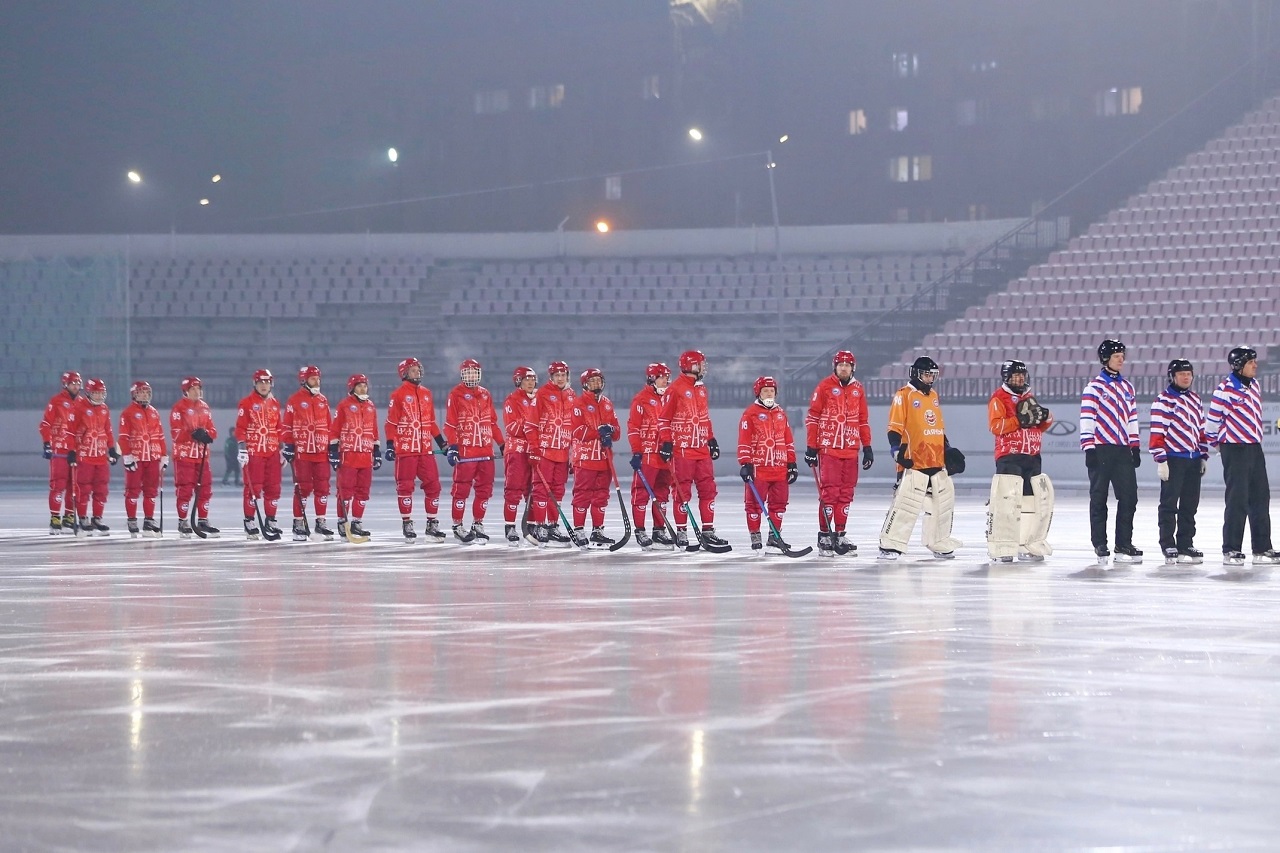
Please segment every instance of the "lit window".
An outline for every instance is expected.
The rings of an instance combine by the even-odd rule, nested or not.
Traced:
[[[643,100],[656,100],[660,99],[660,79],[658,74],[644,76],[641,82],[641,96]]]
[[[896,132],[904,131],[908,125],[908,109],[896,107],[890,110],[890,130]]]
[[[918,76],[919,70],[919,58],[918,54],[912,53],[893,53],[892,58],[894,76],[901,78],[913,78]]]
[[[889,163],[889,179],[893,182],[911,182],[932,180],[932,159],[930,155],[920,155],[918,156],[902,156],[890,158]]]
[[[549,108],[558,108],[564,103],[564,86],[560,84],[549,86],[535,86],[530,88],[528,95],[528,109],[533,110],[539,110]]]
[[[851,110],[849,114],[849,135],[858,135],[866,132],[867,126],[865,111],[858,108],[858,110]]]
[[[1142,87],[1130,87],[1126,88],[1112,88],[1095,94],[1095,111],[1098,116],[1108,116],[1136,114],[1140,112],[1142,103]]]
[[[565,88],[563,84],[557,84],[549,87],[548,100],[548,105],[552,108],[558,108],[563,105],[565,94]]]
[[[622,196],[622,187],[621,176],[608,176],[605,180],[605,196],[606,200],[619,200]]]
[[[480,115],[501,113],[507,111],[510,107],[510,98],[507,90],[489,90],[475,93],[474,102],[475,113]]]

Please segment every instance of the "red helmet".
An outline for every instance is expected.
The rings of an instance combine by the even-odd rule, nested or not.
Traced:
[[[152,391],[152,387],[148,382],[139,380],[141,381],[135,381],[131,386],[130,393],[131,398],[136,400],[137,396],[144,391],[150,394]]]
[[[537,379],[536,372],[533,368],[525,366],[518,366],[513,372],[513,382],[516,387],[519,387],[524,379],[530,377]]]
[[[583,388],[586,388],[589,380],[593,378],[600,378],[603,384],[604,380],[604,375],[600,369],[596,368],[589,368],[580,373],[580,383]]]
[[[408,370],[412,367],[422,368],[422,363],[416,358],[410,357],[401,361],[398,366],[398,374],[402,380],[407,379]]]
[[[646,369],[646,380],[651,386],[659,378],[664,376],[670,378],[671,372],[668,366],[663,363],[650,363]]]
[[[569,372],[569,368],[568,364],[562,361],[552,361],[548,366],[548,374],[551,375],[562,372],[567,374]]]
[[[852,368],[856,370],[856,359],[851,351],[843,350],[834,354],[832,361],[832,365],[833,369],[841,363],[848,363]]]
[[[682,372],[692,372],[693,367],[698,364],[705,364],[705,356],[701,351],[693,350],[689,350],[682,353],[679,358],[679,365]]]
[[[61,383],[64,387],[70,384],[82,382],[81,373],[74,371],[67,371],[62,374],[61,379]]]
[[[761,376],[754,382],[753,389],[753,394],[758,398],[764,388],[773,388],[776,394],[778,386],[776,380],[771,376]]]
[[[193,387],[203,387],[202,381],[197,376],[187,376],[181,382],[181,390],[184,395]]]
[[[273,383],[273,376],[269,369],[257,369],[253,375],[253,383],[256,384],[261,381],[265,381],[269,383]]]
[[[369,381],[368,377],[364,374],[359,373],[349,376],[347,383],[347,388],[349,393],[354,393],[355,386],[362,384],[368,385]]]
[[[321,371],[319,367],[314,365],[307,365],[300,368],[298,372],[298,380],[300,385],[305,385],[308,379],[312,377],[321,378]]]
[[[91,396],[100,393],[105,397],[107,391],[107,387],[104,381],[100,378],[90,378],[84,385],[84,391]]]
[[[480,362],[476,359],[468,358],[461,363],[460,368],[460,374],[463,384],[469,387],[475,387],[481,382],[482,370]]]

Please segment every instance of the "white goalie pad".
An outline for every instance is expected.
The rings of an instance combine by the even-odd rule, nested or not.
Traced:
[[[1026,516],[1023,512],[1023,482],[1021,476],[1006,474],[995,474],[992,480],[989,498],[986,530],[988,553],[992,559],[1016,557],[1019,542],[1026,542],[1024,531],[1020,540],[1019,520],[1021,515],[1022,530],[1026,531]]]
[[[905,469],[881,531],[880,542],[881,548],[905,552],[914,526],[923,508],[926,490],[929,486],[929,476],[912,469]]]
[[[1021,541],[1027,552],[1034,556],[1044,557],[1052,555],[1053,549],[1046,540],[1052,523],[1055,499],[1053,486],[1049,477],[1043,473],[1031,478],[1032,495],[1023,497]]]
[[[929,550],[939,554],[944,554],[953,552],[962,546],[963,542],[951,536],[953,523],[955,494],[951,477],[943,470],[927,478],[931,487],[933,504],[932,511],[926,515],[923,523],[922,536],[923,543]]]

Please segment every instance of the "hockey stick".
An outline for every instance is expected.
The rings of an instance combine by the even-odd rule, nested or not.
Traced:
[[[255,491],[249,478],[249,465],[245,464],[242,468],[242,474],[244,479],[245,487],[248,491],[263,539],[267,541],[277,541],[282,537],[282,532],[271,533],[267,527],[263,513]]]
[[[206,539],[208,534],[201,530],[196,522],[197,515],[196,510],[203,481],[204,468],[208,457],[208,445],[201,445],[203,450],[198,462],[197,477],[187,515],[187,524],[198,538]]]
[[[344,501],[343,518],[343,528],[346,534],[346,538],[349,543],[356,544],[362,544],[370,541],[370,536],[366,534],[362,535],[352,533],[351,528],[351,524],[355,520],[351,518],[350,511],[354,498]]]
[[[609,546],[608,550],[612,552],[618,551],[628,543],[632,536],[632,525],[627,507],[623,498],[613,458],[612,448],[606,448],[605,451],[609,469],[615,489],[624,525],[624,535],[620,540]]]
[[[163,482],[164,470],[162,466],[161,473],[161,481],[158,487],[157,496],[159,503],[159,533],[163,536],[164,520],[164,511]]]
[[[811,468],[819,494],[819,507],[821,523],[821,531],[833,537],[833,549],[838,555],[843,556],[848,554],[854,548],[850,545],[839,546],[835,541],[835,533],[831,531],[828,524],[829,520],[826,514],[823,510],[823,505],[821,495],[823,489],[819,471],[819,466],[815,466]]]
[[[753,479],[745,481],[761,509],[762,514],[767,522],[771,533],[781,542],[783,541],[779,531],[770,518],[764,501]],[[792,558],[803,557],[813,552],[813,546],[808,546],[798,551],[793,550],[788,546],[783,546],[782,553],[786,556]]]
[[[69,473],[71,505],[71,510],[73,518],[73,535],[78,537],[80,533],[81,519],[78,509],[78,463],[71,463],[68,467]]]
[[[534,471],[547,493],[548,497],[552,505],[556,510],[568,533],[570,539],[575,546],[584,551],[589,550],[590,545],[589,541],[579,541],[578,537],[575,535],[575,531],[560,505],[555,499],[552,494],[551,489],[541,472],[540,467],[535,467]]]
[[[662,506],[653,489],[645,476],[641,470],[637,470],[636,473],[645,489],[650,497],[652,506]],[[663,521],[666,531],[674,543],[676,534],[666,513],[663,513]]]
[[[686,551],[692,553],[702,548],[711,553],[726,553],[732,550],[732,545],[712,545],[703,542],[701,527],[695,519],[688,502],[680,493],[679,479],[672,468],[672,486],[678,500],[686,513],[687,518],[693,529],[698,544],[686,545]]]

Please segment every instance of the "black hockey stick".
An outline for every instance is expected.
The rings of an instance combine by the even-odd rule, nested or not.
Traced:
[[[762,514],[767,522],[771,533],[781,542],[783,541],[780,532],[769,517],[765,503],[753,480],[749,478],[746,482],[761,509]],[[809,546],[797,551],[785,546],[781,552],[786,556],[792,558],[803,557],[813,552],[813,547]]]
[[[605,449],[609,469],[615,489],[615,493],[617,497],[624,526],[624,535],[620,540],[609,546],[608,550],[612,552],[618,551],[630,541],[633,532],[631,520],[621,490],[613,458],[613,452],[611,447]]]
[[[245,464],[242,469],[245,487],[248,491],[263,540],[276,541],[281,538],[282,533],[278,531],[273,534],[266,525],[265,518],[255,491],[249,479],[249,465]]]
[[[560,505],[555,499],[552,493],[551,488],[543,476],[539,467],[535,467],[534,471],[547,493],[548,498],[555,509],[564,525],[573,544],[583,551],[589,550],[590,542],[584,539],[580,541],[576,535],[575,530]]]
[[[197,476],[187,515],[187,524],[198,538],[206,539],[208,534],[202,530],[196,522],[197,518],[197,505],[203,481],[204,470],[208,455],[208,445],[201,444],[202,452],[197,464]]]
[[[850,545],[840,545],[835,542],[836,534],[830,529],[829,522],[830,520],[824,511],[821,494],[823,489],[818,466],[811,467],[819,494],[819,509],[821,521],[821,531],[831,536],[833,541],[832,548],[838,555],[843,556],[848,554],[854,548]]]
[[[678,478],[673,468],[672,473],[672,486],[678,500],[686,513],[687,518],[693,529],[698,544],[690,544],[686,546],[686,552],[696,552],[700,548],[712,553],[726,553],[732,550],[732,546],[727,544],[723,545],[713,545],[704,542],[701,527],[695,519],[693,513],[687,500],[681,496]]]
[[[642,470],[637,470],[636,473],[644,487],[649,495],[652,505],[656,507],[661,505],[653,489],[649,483]],[[673,543],[675,541],[676,533],[667,515],[664,512],[663,517],[664,526]],[[656,509],[654,513],[656,519],[657,516]]]
[[[68,465],[70,487],[71,507],[70,507],[73,518],[73,534],[78,537],[80,533],[81,521],[78,510],[78,464],[74,462]]]

